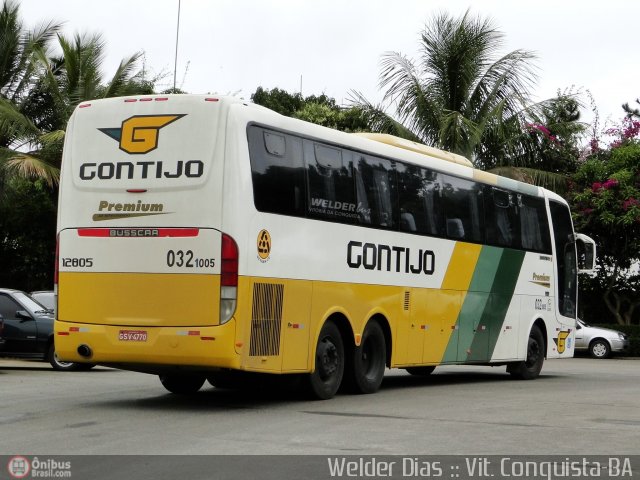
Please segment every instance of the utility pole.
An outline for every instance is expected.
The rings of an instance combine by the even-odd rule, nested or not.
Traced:
[[[178,48],[179,34],[180,16],[181,4],[181,0],[178,0],[178,10],[177,23],[176,32],[175,53],[174,70],[173,87],[174,93],[176,90],[176,80],[177,68]]]

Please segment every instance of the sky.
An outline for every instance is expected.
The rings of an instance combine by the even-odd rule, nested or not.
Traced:
[[[304,96],[326,94],[340,103],[347,103],[354,89],[376,104],[382,100],[383,93],[378,87],[381,55],[394,50],[418,61],[420,34],[434,14],[446,12],[457,17],[468,10],[474,15],[491,18],[504,36],[503,52],[521,49],[533,51],[537,56],[538,81],[533,92],[534,101],[554,97],[558,89],[589,92],[598,109],[601,128],[623,117],[622,104],[640,98],[640,49],[637,45],[640,31],[640,2],[633,0],[539,0],[535,1],[503,0],[181,0],[176,73],[176,86],[190,93],[232,94],[248,99],[258,86],[269,89],[277,87],[292,92],[301,91]],[[63,33],[102,33],[107,45],[105,73],[111,75],[122,58],[144,50],[145,71],[152,75],[165,75],[157,86],[164,89],[173,85],[179,0],[19,0],[23,20],[28,28],[52,19],[63,23]],[[589,96],[582,96],[586,104],[582,119],[591,122],[594,117],[589,106]]]

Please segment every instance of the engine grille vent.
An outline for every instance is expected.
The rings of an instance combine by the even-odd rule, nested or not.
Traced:
[[[404,297],[403,307],[405,311],[409,311],[410,307],[410,292],[405,290]]]
[[[252,319],[251,324],[250,351],[250,356],[275,356],[279,355],[281,328],[284,285],[278,284],[255,283],[253,289]]]

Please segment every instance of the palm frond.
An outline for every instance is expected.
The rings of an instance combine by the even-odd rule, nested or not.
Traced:
[[[24,178],[39,179],[43,180],[50,186],[58,185],[60,172],[59,168],[47,162],[42,159],[28,153],[14,152],[10,159],[5,161],[2,167],[10,174],[14,174]]]
[[[107,84],[105,89],[101,96],[107,98],[124,94],[129,93],[127,90],[127,85],[131,80],[133,71],[138,61],[142,56],[142,52],[138,52],[121,61],[110,82]]]
[[[397,121],[387,113],[382,106],[372,104],[359,92],[351,90],[349,100],[351,104],[358,107],[361,111],[371,131],[375,133],[385,133],[393,135],[416,142],[421,142],[420,138],[410,130]]]
[[[563,195],[567,192],[569,184],[569,176],[562,174],[535,169],[509,166],[501,166],[489,170],[489,172],[523,182],[546,188],[559,194]]]

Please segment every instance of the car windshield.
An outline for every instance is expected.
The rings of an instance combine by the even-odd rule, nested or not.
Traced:
[[[15,298],[28,310],[33,314],[51,313],[51,310],[47,308],[25,293],[21,292],[15,293]]]
[[[36,293],[31,293],[31,297],[39,303],[45,307],[50,310],[54,310],[55,306],[55,296],[53,292],[34,292]]]

